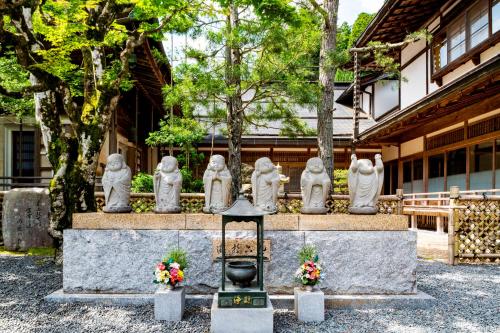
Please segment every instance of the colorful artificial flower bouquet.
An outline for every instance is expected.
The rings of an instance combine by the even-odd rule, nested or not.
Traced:
[[[305,245],[299,252],[298,256],[301,264],[296,273],[296,280],[304,286],[314,286],[320,283],[323,277],[321,273],[322,272],[322,268],[318,261],[319,259],[314,246],[310,245]]]
[[[153,283],[158,284],[166,285],[167,287],[172,289],[176,287],[176,285],[184,280],[184,271],[187,266],[187,255],[182,249],[176,249],[169,252],[165,258],[159,263],[156,266],[154,273],[155,278]]]

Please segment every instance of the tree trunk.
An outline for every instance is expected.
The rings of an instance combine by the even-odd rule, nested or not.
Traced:
[[[333,119],[334,91],[334,81],[336,69],[332,61],[332,56],[336,49],[336,44],[338,0],[325,0],[323,4],[323,9],[327,12],[328,19],[324,18],[321,42],[319,73],[319,81],[321,93],[318,110],[318,120],[317,127],[319,154],[325,166],[327,173],[332,181],[333,187],[333,170],[334,166],[333,155]]]
[[[241,62],[241,52],[239,46],[234,44],[234,38],[229,41],[229,37],[225,47],[225,64],[226,86],[233,88],[227,98],[226,104],[227,112],[228,142],[228,156],[229,154],[228,167],[233,178],[232,187],[232,194],[233,200],[236,199],[241,189],[241,140],[243,129],[243,120],[241,80],[240,68]],[[226,27],[228,36],[232,34],[233,30],[237,28],[239,24],[238,11],[238,7],[231,2],[229,15],[226,20]]]
[[[102,92],[95,88],[102,76],[102,60],[105,56],[103,50],[97,49],[84,51],[85,72],[84,77],[84,102],[82,107],[78,107],[72,100],[71,92],[62,85],[57,87],[53,90],[35,94],[35,112],[37,120],[42,128],[43,140],[54,174],[49,187],[49,194],[51,202],[51,212],[49,228],[49,232],[55,241],[57,248],[61,248],[63,237],[63,230],[72,226],[72,213],[78,212],[96,211],[95,193],[95,175],[100,151],[110,124],[112,112],[117,108],[119,96],[119,90]],[[61,114],[67,114],[72,123],[63,127],[60,121]],[[36,84],[39,80],[32,75],[32,84]]]

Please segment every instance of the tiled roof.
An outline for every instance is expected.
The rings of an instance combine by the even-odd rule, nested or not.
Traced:
[[[353,109],[348,107],[334,102],[333,125],[333,136],[340,138],[351,138],[353,129]],[[272,121],[266,123],[268,127],[260,127],[250,126],[246,131],[243,138],[283,138],[279,134],[282,126],[280,121]],[[317,125],[316,105],[304,106],[295,105],[293,107],[298,117],[306,123],[309,128],[316,129]],[[365,113],[361,112],[360,117],[360,132],[372,127],[376,122],[369,116]],[[201,121],[208,121],[207,116],[207,110],[199,106],[195,112],[197,118]],[[215,132],[216,137],[220,137],[224,131],[219,125]],[[335,89],[335,99],[343,93],[344,89]]]

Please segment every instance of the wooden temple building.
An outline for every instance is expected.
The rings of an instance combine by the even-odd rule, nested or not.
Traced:
[[[391,77],[376,68],[373,57],[363,57],[360,64],[365,72],[360,81],[359,99],[360,103],[359,132],[356,152],[359,158],[373,158],[376,153],[381,153],[385,164],[384,194],[394,194],[397,188],[403,188],[405,193],[449,191],[450,186],[457,185],[462,190],[486,190],[500,187],[500,0],[387,0],[354,46],[363,48],[371,41],[399,43],[410,33],[425,29],[433,36],[431,41],[423,39],[391,53],[400,66],[401,74],[398,78]],[[134,173],[141,171],[152,173],[163,151],[148,147],[143,143],[149,132],[157,129],[159,120],[166,114],[162,104],[161,87],[170,82],[170,68],[166,65],[159,65],[152,56],[151,47],[162,50],[162,46],[149,42],[137,51],[133,71],[136,87],[123,95],[101,154],[98,175],[102,173],[106,156],[114,151],[124,155]],[[242,162],[251,165],[260,157],[267,156],[282,167],[282,173],[290,177],[290,183],[284,187],[287,192],[300,192],[300,175],[310,157],[317,156],[317,137],[286,138],[279,135],[280,122],[271,122],[267,128],[250,128],[242,138]],[[0,117],[0,175],[11,177],[22,175],[51,177],[51,171],[33,120],[26,119],[22,125],[8,117]],[[353,129],[353,100],[354,84],[338,83],[335,88],[334,111],[334,161],[336,169],[345,169],[349,167]],[[206,157],[205,164],[211,154],[227,155],[227,139],[222,135],[223,131],[211,131],[198,148]],[[297,108],[297,115],[312,128],[316,128],[317,122],[315,106]],[[202,176],[205,166],[201,164],[195,174]],[[18,140],[22,132],[22,149]],[[204,114],[197,115],[203,121]]]
[[[373,41],[396,43],[402,41],[408,33],[425,29],[432,35],[432,41],[421,40],[405,47],[394,54],[400,65],[401,78],[393,81],[382,74],[361,83],[362,107],[377,123],[373,126],[360,132],[359,139],[362,144],[378,144],[381,148],[385,166],[386,185],[384,191],[387,195],[394,193],[396,188],[403,188],[406,193],[449,191],[450,186],[458,186],[462,190],[484,190],[500,188],[500,0],[456,1],[416,0],[395,0],[386,2],[356,43],[355,47],[362,47]],[[348,90],[337,102],[348,104],[353,101]],[[373,58],[367,58],[362,65],[369,67]]]
[[[500,187],[500,0],[459,1],[427,0],[390,0],[385,2],[373,20],[357,41],[355,47],[367,46],[370,41],[393,43],[402,42],[409,33],[425,29],[432,35],[432,43],[423,39],[396,51],[392,54],[400,66],[401,77],[395,79],[376,69],[373,57],[364,57],[360,64],[366,74],[361,78],[359,142],[356,151],[361,158],[372,158],[376,152],[381,151],[385,165],[384,194],[395,194],[397,188],[403,188],[405,193],[434,192],[446,191],[455,184],[462,190],[485,190]],[[292,139],[279,137],[274,129],[255,129],[243,138],[242,162],[252,164],[258,157],[267,156],[283,167],[283,173],[292,179],[285,189],[289,192],[300,191],[300,175],[308,158],[317,155],[316,137]],[[335,168],[348,168],[353,130],[353,85],[337,84],[334,117],[334,150]],[[199,150],[223,154],[227,149],[226,138],[217,136],[208,138]],[[302,109],[297,113],[312,128],[316,128],[315,110]]]

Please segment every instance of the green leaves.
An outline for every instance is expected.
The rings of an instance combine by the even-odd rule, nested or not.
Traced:
[[[22,68],[17,62],[15,55],[11,52],[5,52],[3,57],[0,57],[0,88],[9,93],[19,93],[23,96],[17,96],[18,94],[11,96],[4,94],[3,95],[0,89],[0,113],[5,113],[14,114],[20,117],[33,114],[34,101],[31,95],[22,95],[24,90],[30,87],[29,77],[29,73]]]
[[[179,147],[191,146],[201,141],[206,136],[206,130],[199,122],[194,119],[186,117],[180,117],[174,116],[173,122],[171,123],[167,120],[162,120],[160,123],[160,131],[152,132],[146,140],[146,144],[153,146],[167,146],[171,145]]]

